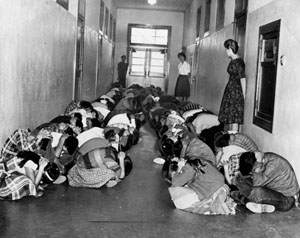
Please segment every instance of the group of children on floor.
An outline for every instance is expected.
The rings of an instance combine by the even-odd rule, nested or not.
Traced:
[[[149,90],[133,86],[125,91],[119,84],[114,84],[106,94],[98,98],[94,102],[82,101],[78,102],[72,101],[67,107],[64,114],[56,117],[49,122],[42,124],[32,131],[28,129],[17,129],[5,142],[1,150],[0,157],[0,200],[17,200],[26,196],[33,196],[38,197],[42,196],[45,189],[51,184],[60,184],[67,180],[70,186],[79,187],[99,188],[103,186],[112,187],[124,179],[131,172],[133,165],[131,159],[126,153],[132,146],[137,144],[139,140],[139,129],[144,119],[142,111],[142,101],[150,94]]]
[[[242,133],[224,132],[224,126],[218,121],[217,117],[197,103],[169,101],[164,102],[150,110],[150,123],[157,133],[161,153],[165,161],[162,173],[164,179],[170,184],[169,192],[175,206],[179,209],[200,214],[235,214],[237,204],[243,205],[254,213],[270,213],[276,211],[287,211],[298,205],[299,195],[299,185],[294,171],[288,160],[275,153],[262,153],[252,139]]]
[[[153,87],[144,88],[135,84],[124,90],[120,85],[114,84],[106,94],[91,102],[84,101],[78,102],[73,101],[67,107],[64,114],[57,117],[31,131],[27,129],[17,129],[5,142],[1,150],[0,159],[0,200],[16,200],[26,196],[40,197],[49,184],[58,184],[67,180],[71,187],[80,187],[99,188],[103,186],[113,187],[129,175],[133,167],[131,159],[125,152],[140,141],[139,130],[142,124],[147,120],[156,132],[160,151],[164,160],[162,172],[164,180],[170,184],[169,192],[176,208],[199,214],[235,214],[237,204],[243,204],[251,211],[257,213],[289,210],[298,204],[300,190],[294,170],[287,160],[275,153],[262,153],[252,139],[242,133],[224,133],[224,125],[218,121],[218,117],[198,104],[190,102],[178,102],[173,96],[163,95],[160,89]]]

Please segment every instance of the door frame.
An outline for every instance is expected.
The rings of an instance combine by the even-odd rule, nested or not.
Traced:
[[[141,24],[128,24],[127,33],[127,59],[131,58],[130,57],[130,52],[131,48],[136,48],[140,46],[147,48],[166,48],[167,50],[167,56],[166,69],[167,67],[165,78],[164,77],[165,83],[165,87],[164,92],[168,92],[170,69],[169,64],[170,66],[170,56],[171,40],[172,30],[172,26],[161,25]],[[167,45],[163,45],[143,44],[139,44],[131,43],[131,29],[135,27],[139,28],[154,29],[167,29],[168,31],[168,40]],[[130,62],[127,63],[130,64]]]
[[[97,97],[100,92],[99,91],[99,85],[98,85],[100,81],[101,77],[102,65],[103,47],[103,37],[100,33],[98,36],[97,51],[97,68],[95,84],[95,97]]]
[[[74,69],[73,90],[73,100],[81,100],[81,95],[83,80],[83,66],[84,56],[85,26],[85,19],[86,1],[84,0],[79,0],[78,2],[77,25],[75,43],[74,65]],[[81,68],[81,74],[79,82],[79,87],[78,88],[77,81],[77,72],[78,60],[80,60]],[[78,43],[82,45],[80,49],[82,51],[80,54],[80,59],[77,59],[77,57]],[[78,41],[78,30],[82,31],[81,34],[81,38],[79,43]],[[77,90],[79,90],[79,95],[77,95]],[[78,26],[82,25],[81,26],[81,27]]]

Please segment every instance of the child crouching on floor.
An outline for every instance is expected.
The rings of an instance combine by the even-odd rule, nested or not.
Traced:
[[[229,188],[225,184],[223,175],[218,170],[211,162],[200,158],[198,159],[189,160],[181,159],[169,162],[169,173],[168,177],[170,178],[171,184],[169,191],[176,208],[184,210],[189,212],[208,215],[226,214],[235,214],[235,204],[232,199],[229,198]]]

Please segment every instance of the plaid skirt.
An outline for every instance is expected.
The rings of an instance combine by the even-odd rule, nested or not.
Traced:
[[[14,171],[13,171],[16,164],[16,158],[13,158],[4,164],[4,162],[0,162],[0,200],[17,200],[22,198],[26,196],[36,196],[37,194],[36,187],[32,181],[26,176],[18,172]]]

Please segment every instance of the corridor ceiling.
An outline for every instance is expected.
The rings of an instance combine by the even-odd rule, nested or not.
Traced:
[[[143,9],[150,10],[148,9],[156,10],[173,11],[177,11],[184,12],[188,6],[189,6],[192,1],[193,0],[157,0],[157,3],[154,5],[149,5],[146,0],[114,0],[115,3],[118,8],[135,9]]]

